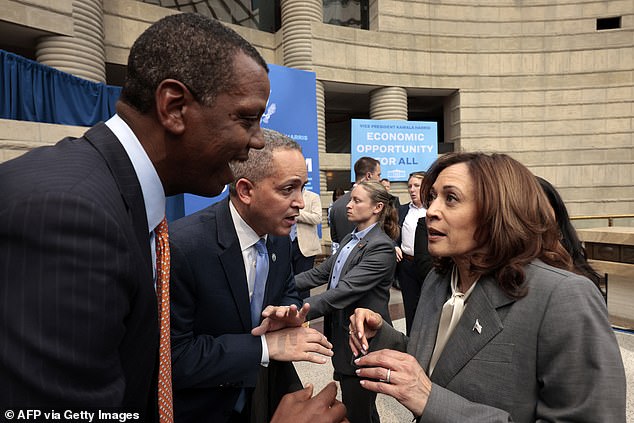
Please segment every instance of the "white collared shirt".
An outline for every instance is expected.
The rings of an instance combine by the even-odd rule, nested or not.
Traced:
[[[241,250],[247,279],[249,298],[250,301],[253,292],[255,281],[255,267],[257,256],[257,252],[255,245],[261,237],[248,225],[240,215],[233,204],[230,199],[229,204],[230,212],[235,230],[237,235]],[[270,360],[265,335],[261,335],[262,350],[261,365],[267,367]],[[268,235],[263,236],[266,240]]]
[[[154,166],[146,152],[138,139],[131,129],[122,118],[116,114],[104,123],[111,130],[121,143],[127,154],[132,164],[138,179],[141,189],[143,197],[150,236],[150,243],[154,275],[156,278],[156,249],[154,239],[154,230],[161,222],[165,216],[166,199],[162,183]]]
[[[415,233],[419,218],[424,217],[426,213],[426,209],[423,207],[416,207],[411,201],[401,229],[401,249],[403,253],[413,257],[414,253],[414,247]]]

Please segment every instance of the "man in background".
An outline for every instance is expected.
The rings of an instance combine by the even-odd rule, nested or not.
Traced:
[[[350,190],[333,204],[330,214],[330,229],[331,239],[333,243],[338,245],[343,238],[354,230],[355,225],[348,220],[346,207],[351,198]],[[354,163],[355,180],[355,184],[364,181],[379,181],[381,174],[381,168],[379,160],[369,157],[361,157]]]
[[[299,211],[296,222],[291,229],[290,235],[292,248],[292,256],[293,270],[295,275],[299,274],[313,267],[316,255],[321,253],[321,244],[318,233],[317,228],[322,219],[322,212],[321,201],[319,195],[311,191],[304,189],[303,196],[305,207]],[[299,295],[302,300],[306,298],[310,295],[310,290],[299,291]]]

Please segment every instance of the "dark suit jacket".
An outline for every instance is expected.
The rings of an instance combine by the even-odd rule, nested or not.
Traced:
[[[429,254],[428,247],[428,236],[425,216],[418,219],[415,235],[414,250],[414,261],[417,273],[421,281],[424,281],[428,274],[432,270],[433,264],[433,257]]]
[[[158,348],[157,302],[153,282],[149,232],[141,189],[129,158],[114,134],[103,124],[99,124],[79,139],[65,139],[54,146],[39,148],[0,166],[0,322],[0,408],[28,407],[83,408],[128,408],[143,415],[149,406],[149,414],[141,417],[145,421],[154,421],[156,406],[156,367]]]
[[[330,214],[330,233],[332,242],[341,243],[344,237],[352,232],[355,228],[355,224],[349,221],[347,217],[347,209],[346,207],[351,198],[351,192],[349,191],[333,203]]]
[[[175,222],[170,227],[171,264],[172,338],[174,408],[177,422],[223,422],[229,418],[242,388],[255,388],[262,355],[261,338],[250,335],[251,327],[249,295],[241,249],[231,216],[227,199]],[[269,236],[267,242],[269,257],[269,269],[263,305],[302,305],[295,288],[291,264],[290,237]]]
[[[355,375],[356,368],[351,364],[352,354],[348,344],[348,336],[349,316],[354,313],[355,308],[362,307],[371,309],[381,314],[386,321],[391,322],[388,305],[390,296],[389,291],[393,281],[396,263],[393,241],[385,233],[377,224],[357,245],[348,257],[343,267],[337,287],[304,300],[312,306],[306,319],[314,319],[324,315],[324,326],[325,334],[333,345],[333,365],[336,372],[346,375]],[[339,251],[318,266],[296,276],[296,283],[299,290],[313,288],[330,282],[333,269],[343,248],[351,239],[351,234],[344,238]]]
[[[515,301],[505,295],[492,277],[483,277],[477,284],[468,300],[464,313],[444,349],[431,377],[433,386],[420,422],[523,422],[528,423],[553,421],[596,422],[625,422],[625,375],[618,345],[608,319],[604,300],[592,282],[585,278],[535,260],[524,268],[529,294]],[[434,349],[442,307],[450,294],[450,276],[432,272],[423,286],[410,340],[386,324],[371,342],[370,350],[388,347],[405,350],[416,358],[423,368],[427,369]],[[476,320],[482,328],[476,331]]]

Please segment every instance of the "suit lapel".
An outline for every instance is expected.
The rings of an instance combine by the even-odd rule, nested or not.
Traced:
[[[244,329],[250,331],[252,326],[251,322],[249,296],[247,281],[244,264],[242,257],[242,253],[238,239],[230,213],[228,200],[224,200],[224,203],[219,207],[216,220],[217,224],[218,244],[224,250],[218,255],[223,268],[226,281],[232,294],[234,301],[239,313]]]
[[[435,344],[442,308],[450,294],[449,274],[437,279],[432,279],[428,282],[434,282],[433,285],[424,285],[420,297],[419,303],[415,314],[423,317],[415,319],[411,331],[411,338],[409,345],[413,346],[413,350],[408,352],[417,357],[420,357],[420,361],[427,372]]]
[[[88,141],[102,156],[110,169],[117,184],[135,230],[135,234],[146,268],[151,269],[151,262],[150,237],[144,200],[140,184],[133,166],[124,148],[115,136],[103,122],[88,130],[85,137]]]
[[[447,343],[432,375],[432,381],[446,387],[451,380],[467,363],[504,328],[497,309],[515,301],[503,294],[492,277],[484,277],[477,284],[468,300],[467,305],[459,322]],[[475,328],[477,320],[481,328],[480,333]]]

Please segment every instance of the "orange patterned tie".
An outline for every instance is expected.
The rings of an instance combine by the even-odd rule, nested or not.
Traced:
[[[166,219],[164,218],[155,230],[156,241],[157,273],[157,278],[156,289],[158,298],[160,334],[159,355],[158,403],[159,409],[159,419],[160,423],[173,423],[172,381],[171,362],[170,331],[170,302],[169,289],[170,267],[170,256],[168,236],[168,228]]]

